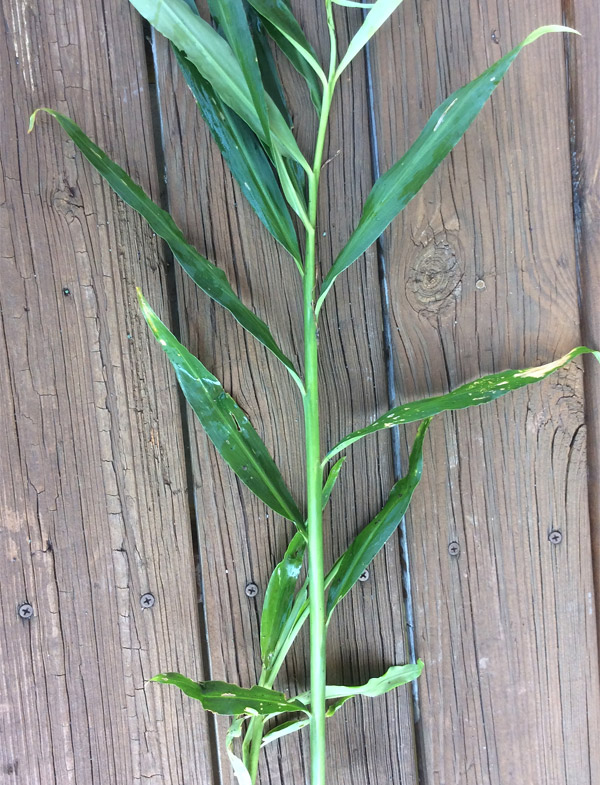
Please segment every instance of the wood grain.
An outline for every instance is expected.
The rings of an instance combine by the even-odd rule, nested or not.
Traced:
[[[422,783],[592,783],[600,776],[597,739],[599,727],[598,668],[591,566],[581,368],[575,364],[545,383],[484,408],[440,419],[433,425],[426,457],[426,475],[412,507],[409,530],[417,651],[426,663],[425,677],[420,681],[420,762]],[[546,361],[580,342],[571,193],[566,83],[562,40],[548,36],[524,52],[470,131],[386,235],[384,246],[388,260],[398,396],[403,400],[446,390],[484,373]],[[557,1],[526,4],[440,1],[406,5],[399,21],[386,28],[374,46],[375,108],[382,171],[414,140],[433,108],[448,94],[479,73],[538,25],[562,19]],[[553,529],[562,532],[562,542],[555,546],[547,539]],[[449,543],[459,543],[460,556],[449,556]]]
[[[567,22],[583,33],[582,37],[571,43],[567,50],[570,75],[570,127],[572,138],[576,236],[580,276],[580,289],[583,339],[596,348],[600,345],[600,314],[598,308],[600,293],[600,159],[600,53],[597,43],[600,38],[600,16],[590,3],[575,1],[567,4]],[[596,363],[585,363],[585,381],[589,498],[592,534],[592,552],[595,581],[596,615],[600,606],[600,369]]]
[[[301,366],[301,288],[292,263],[280,252],[251,211],[231,179],[161,41],[157,43],[170,209],[187,236],[224,269],[245,302],[267,321],[286,352]],[[195,447],[193,454],[212,676],[248,685],[257,682],[260,653],[258,645],[259,610],[268,577],[290,536],[290,527],[267,510],[239,484],[194,423]],[[179,291],[182,331],[188,344],[216,374],[250,416],[297,496],[303,496],[302,409],[297,392],[279,365],[240,330],[233,320],[182,279]],[[381,306],[376,256],[373,251],[338,287],[323,315],[320,332],[324,442],[330,443],[388,407],[382,337]],[[406,659],[399,546],[396,540],[372,568],[370,577],[341,607],[329,641],[329,680],[359,683]],[[383,700],[350,705],[330,722],[328,782],[414,783],[416,770],[409,689],[402,690]],[[342,84],[333,113],[324,173],[320,220],[320,255],[325,267],[357,221],[372,179],[364,62],[359,62]],[[359,528],[377,512],[393,481],[389,441],[374,439],[355,448],[333,497],[326,519],[328,560],[332,561]],[[268,753],[260,774],[264,783],[298,783],[306,780],[307,736],[291,738]],[[306,94],[289,69],[282,65],[301,146],[307,153],[314,142],[315,116]],[[307,35],[323,55],[328,45],[321,3],[294,4]],[[307,638],[303,637],[291,656],[290,666],[279,685],[287,690],[306,689],[308,676]],[[342,45],[359,25],[360,13],[344,11],[339,20]],[[248,580],[260,586],[259,598],[249,600],[243,591]],[[222,777],[229,783],[229,769],[225,760]]]
[[[205,717],[191,702],[146,680],[166,667],[203,672],[177,389],[160,361],[138,313],[134,286],[139,283],[161,312],[167,311],[164,262],[155,238],[132,213],[122,207],[52,120],[41,116],[33,135],[26,137],[28,114],[38,105],[52,106],[72,116],[156,197],[158,189],[142,32],[138,18],[119,2],[48,2],[41,4],[3,1],[0,42],[1,138],[0,246],[2,257],[0,372],[2,388],[0,554],[0,783],[46,784],[205,783],[212,777]],[[33,605],[33,618],[23,621],[16,611],[23,601]],[[151,591],[157,604],[143,610],[140,595]]]

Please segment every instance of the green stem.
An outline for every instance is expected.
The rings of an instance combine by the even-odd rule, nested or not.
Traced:
[[[305,260],[303,274],[303,300],[305,355],[305,371],[303,401],[305,426],[309,599],[288,640],[284,642],[273,665],[262,673],[260,683],[268,687],[272,685],[295,636],[309,613],[310,629],[310,665],[311,709],[310,734],[311,764],[311,785],[325,785],[326,657],[326,632],[325,585],[323,549],[322,502],[323,471],[320,442],[318,369],[318,328],[315,307],[316,277],[316,234],[319,184],[326,134],[334,89],[337,52],[330,0],[326,0],[326,7],[331,46],[329,76],[323,99],[312,170],[308,175],[308,203],[307,208]],[[256,778],[260,748],[264,729],[264,717],[254,717],[250,721],[243,743],[243,759],[253,784]]]
[[[311,713],[310,734],[311,764],[311,785],[325,785],[325,702],[326,642],[322,518],[321,502],[322,476],[319,425],[319,410],[317,364],[317,324],[314,309],[315,269],[315,230],[314,226],[308,231],[305,262],[304,311],[305,365],[305,383],[304,410],[305,422],[307,501],[309,592],[310,616],[310,663]],[[316,220],[316,175],[309,185],[309,206],[311,217],[314,210]]]
[[[315,312],[316,265],[316,233],[319,183],[325,140],[335,81],[336,48],[330,2],[327,6],[331,45],[330,70],[327,88],[324,95],[316,143],[312,175],[309,179],[308,198],[308,211],[309,225],[306,234],[305,265],[303,298],[304,310],[305,370],[304,416],[305,420],[308,551],[310,627],[310,681],[311,703],[310,736],[311,766],[311,785],[325,785],[325,767],[326,757],[325,734],[326,710],[326,636],[325,585],[323,555],[322,499],[323,473],[320,444],[319,413],[317,316]]]

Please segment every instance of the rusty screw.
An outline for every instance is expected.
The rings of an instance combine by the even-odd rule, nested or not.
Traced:
[[[257,596],[258,592],[258,586],[253,582],[249,582],[245,588],[245,592],[246,596],[252,598]]]
[[[28,603],[24,603],[18,606],[18,615],[23,619],[28,620],[32,618],[33,614],[33,608],[31,604]]]
[[[358,579],[359,581],[364,582],[368,580],[370,575],[369,570],[365,569],[361,574]]]
[[[448,544],[448,552],[451,556],[456,557],[460,554],[460,546],[458,542],[454,541]]]
[[[554,530],[549,533],[548,539],[552,544],[557,545],[561,543],[563,538],[562,532],[559,530]]]
[[[146,593],[141,596],[140,600],[140,604],[142,608],[147,609],[152,608],[155,604],[155,596],[151,593]]]

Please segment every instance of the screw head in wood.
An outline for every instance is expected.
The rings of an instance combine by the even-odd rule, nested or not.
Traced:
[[[460,546],[458,542],[454,541],[448,544],[448,552],[450,556],[457,557],[460,553]]]
[[[28,620],[33,617],[33,608],[31,604],[27,603],[21,603],[18,608],[18,614],[20,618]]]
[[[258,586],[253,582],[249,582],[245,588],[245,592],[246,596],[252,598],[257,596],[258,592]]]
[[[63,287],[62,292],[64,296],[70,296],[71,294],[71,290],[67,287]]]
[[[557,545],[561,543],[563,538],[562,532],[559,530],[552,530],[548,536],[549,541],[553,544]]]
[[[370,575],[369,570],[365,569],[361,574],[358,579],[359,581],[364,582],[368,580]]]
[[[140,599],[140,603],[141,607],[145,609],[153,607],[155,604],[155,598],[153,594],[149,593],[144,593]]]

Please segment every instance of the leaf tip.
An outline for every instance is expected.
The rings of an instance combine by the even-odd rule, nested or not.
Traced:
[[[523,43],[523,45],[529,44],[536,40],[540,37],[548,33],[572,33],[577,35],[581,35],[578,30],[562,25],[555,24],[553,25],[548,25],[537,28],[527,37]]]
[[[28,134],[32,132],[34,127],[37,115],[41,111],[48,112],[49,110],[45,107],[37,107],[30,116],[28,128],[27,132]]]

